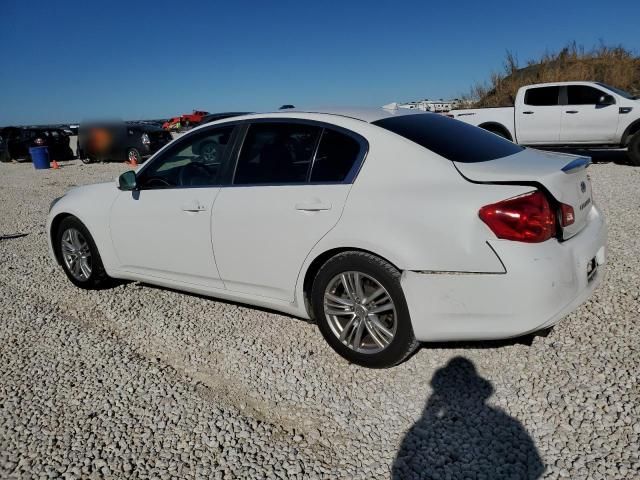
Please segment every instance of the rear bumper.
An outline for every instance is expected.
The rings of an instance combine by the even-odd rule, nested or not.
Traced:
[[[587,227],[575,237],[561,243],[554,239],[538,244],[529,244],[500,240],[490,241],[491,245],[505,266],[505,274],[425,273],[404,271],[401,282],[410,311],[414,333],[419,341],[435,341],[495,339],[514,337],[553,325],[584,303],[602,281],[606,259],[607,226],[597,207],[592,207]],[[596,272],[588,279],[587,274],[588,265],[594,258],[597,264]]]

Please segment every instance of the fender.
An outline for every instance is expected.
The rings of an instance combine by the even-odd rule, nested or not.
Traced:
[[[625,130],[621,138],[620,146],[624,146],[628,145],[631,137],[636,133],[640,131],[640,119],[637,119],[629,125]]]
[[[486,123],[479,124],[478,127],[492,132],[499,131],[505,134],[506,138],[511,141],[513,141],[513,137],[511,133],[507,127],[500,123],[496,122],[484,122]]]

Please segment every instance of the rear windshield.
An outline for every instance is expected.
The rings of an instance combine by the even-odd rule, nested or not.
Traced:
[[[512,155],[524,150],[520,146],[482,129],[442,115],[425,113],[425,114],[404,115],[382,119],[372,123],[406,138],[449,160],[464,163],[473,163],[487,161]]]

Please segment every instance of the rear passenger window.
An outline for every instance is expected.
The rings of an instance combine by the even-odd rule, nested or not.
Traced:
[[[321,131],[320,127],[303,124],[289,123],[257,123],[250,126],[243,143],[237,165],[234,183],[238,185],[255,184],[278,184],[303,183],[307,181],[310,166]]]
[[[560,87],[556,86],[552,86],[550,87],[546,87],[530,88],[526,91],[525,96],[524,103],[528,105],[537,106],[554,106],[559,105],[559,95]]]
[[[316,156],[312,167],[311,182],[343,182],[354,166],[355,162],[359,158],[360,148],[360,144],[353,138],[349,136],[329,129],[325,129],[322,135]]]

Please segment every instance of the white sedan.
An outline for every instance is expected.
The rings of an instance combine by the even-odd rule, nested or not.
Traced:
[[[421,341],[474,340],[512,337],[548,328],[583,303],[601,281],[605,259],[606,227],[602,214],[593,202],[586,158],[525,149],[488,132],[441,115],[404,110],[364,109],[316,112],[291,110],[229,118],[202,126],[173,141],[135,171],[124,172],[116,182],[74,188],[53,203],[47,220],[51,253],[75,285],[82,288],[101,288],[117,279],[134,280],[273,309],[316,321],[327,342],[348,361],[371,367],[389,367],[406,359]]]

